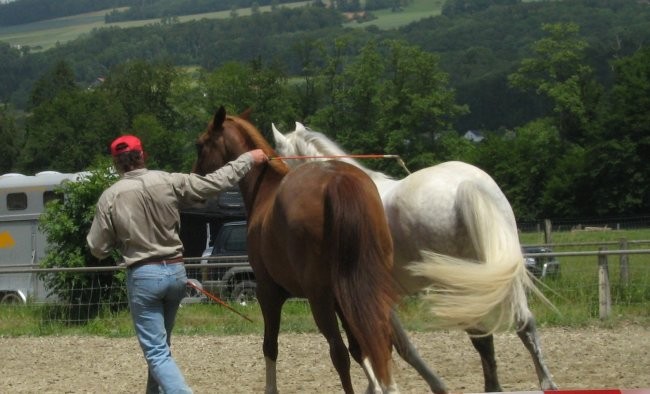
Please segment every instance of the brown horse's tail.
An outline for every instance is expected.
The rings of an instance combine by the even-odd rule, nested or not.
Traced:
[[[357,341],[364,356],[368,356],[378,380],[387,385],[390,379],[391,343],[390,311],[397,299],[397,295],[391,274],[393,255],[392,241],[379,195],[371,181],[365,183],[353,176],[340,174],[327,187],[325,207],[325,236],[329,250],[323,251],[328,255],[332,270],[332,281],[337,303],[351,333]]]

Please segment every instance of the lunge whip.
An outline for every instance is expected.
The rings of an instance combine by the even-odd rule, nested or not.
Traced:
[[[249,318],[236,310],[220,299],[202,288],[196,285],[191,281],[187,281],[186,284],[196,290],[197,290],[211,299],[224,307],[229,310],[233,312],[252,323],[254,322]]]

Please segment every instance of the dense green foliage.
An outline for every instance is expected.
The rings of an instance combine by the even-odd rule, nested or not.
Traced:
[[[470,14],[485,10],[494,5],[513,5],[523,2],[520,0],[447,0],[444,5],[442,11],[442,15],[451,17],[462,14]]]
[[[424,19],[397,30],[343,28],[340,12],[313,5],[296,9],[277,7],[273,11],[228,19],[161,23],[132,29],[107,28],[42,53],[0,45],[0,100],[31,112],[24,124],[5,108],[0,131],[8,136],[0,172],[41,170],[78,171],[87,167],[118,132],[133,132],[142,135],[153,167],[189,171],[193,158],[192,143],[218,105],[225,104],[232,114],[252,106],[255,124],[268,133],[271,122],[288,131],[296,120],[327,133],[351,153],[399,153],[413,170],[447,160],[463,160],[477,165],[492,175],[510,200],[520,221],[550,217],[626,216],[650,213],[648,146],[650,116],[648,109],[650,63],[646,43],[650,35],[650,6],[622,0],[585,0],[546,2],[449,0],[446,15]],[[486,139],[474,145],[460,136],[468,129],[480,131]],[[401,170],[384,161],[368,164],[394,175],[402,175]]]
[[[116,174],[105,169],[109,168],[108,161],[103,161],[101,168],[93,171],[77,182],[67,182],[62,185],[59,191],[65,198],[48,203],[45,213],[41,216],[40,227],[46,236],[49,247],[48,253],[39,264],[45,268],[106,266],[115,263],[115,258],[100,262],[91,255],[86,245],[86,237],[91,225],[95,210],[95,205],[101,193],[117,179]],[[58,297],[64,307],[60,312],[65,316],[76,316],[75,320],[86,321],[99,313],[102,305],[122,305],[125,298],[124,271],[102,271],[95,273],[66,272],[45,274],[43,278],[50,293]]]
[[[0,141],[4,141],[0,146],[0,169],[6,170],[12,168],[19,154],[19,147],[17,146],[18,136],[18,132],[16,128],[14,119],[10,113],[9,114],[6,108],[2,107],[0,110]]]

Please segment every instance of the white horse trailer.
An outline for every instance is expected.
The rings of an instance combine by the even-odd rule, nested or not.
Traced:
[[[38,268],[39,261],[45,256],[46,248],[46,236],[38,229],[39,217],[44,211],[46,202],[62,197],[54,190],[64,182],[78,180],[84,173],[61,173],[53,171],[44,171],[32,176],[13,173],[0,175],[0,302],[4,303],[11,302],[43,301],[47,300],[47,293],[43,283],[36,273],[22,272],[7,273],[2,271],[17,271]]]

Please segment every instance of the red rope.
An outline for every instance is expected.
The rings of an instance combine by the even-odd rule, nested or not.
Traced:
[[[252,323],[254,322],[249,318],[231,307],[223,301],[214,295],[208,292],[202,288],[197,286],[193,283],[191,281],[187,281],[187,286],[189,286],[199,291],[211,299],[216,302],[245,319]]]
[[[345,155],[328,155],[306,156],[275,156],[268,159],[272,160],[276,160],[281,159],[285,160],[300,159],[316,159],[320,158],[327,159],[350,158],[399,158],[398,155],[372,154],[347,154]]]
[[[345,155],[331,155],[309,156],[278,156],[270,157],[269,160],[282,160],[305,159],[329,159],[352,158],[359,158],[378,159],[389,158],[396,159],[401,167],[409,174],[411,173],[406,166],[404,162],[399,155],[389,154],[347,154]]]

